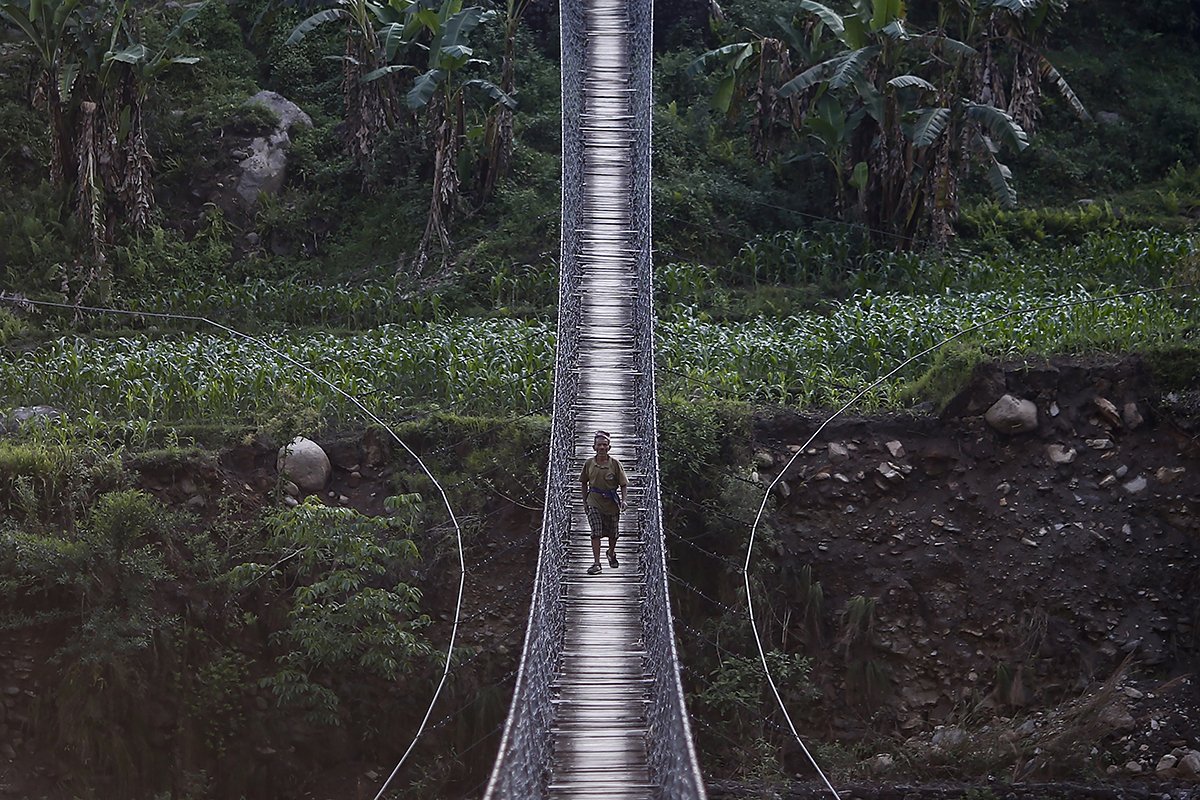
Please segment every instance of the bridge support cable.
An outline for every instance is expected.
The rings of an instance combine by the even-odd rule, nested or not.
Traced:
[[[572,797],[701,800],[705,797],[684,703],[669,602],[658,476],[654,383],[650,189],[652,0],[568,0],[561,6],[563,117],[562,254],[555,386],[545,512],[534,593],[514,698],[486,796],[489,800]],[[622,515],[617,554],[621,566],[588,576],[592,556],[578,476],[598,428],[612,434],[612,448],[630,476],[629,509]]]

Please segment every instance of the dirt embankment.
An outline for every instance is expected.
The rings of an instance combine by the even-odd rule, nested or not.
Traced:
[[[758,420],[756,461],[762,479],[770,480],[795,456],[777,489],[779,542],[777,550],[779,601],[803,610],[813,582],[819,582],[824,611],[812,624],[791,625],[816,662],[812,675],[823,695],[804,716],[816,735],[875,752],[859,765],[863,776],[884,782],[908,778],[996,778],[1020,782],[1084,777],[1154,787],[1193,786],[1200,772],[1200,687],[1193,675],[1200,659],[1200,449],[1192,395],[1156,396],[1142,363],[1133,358],[1116,363],[1057,362],[981,369],[940,418],[900,416],[842,420],[801,451],[819,419],[779,416]],[[985,416],[1005,394],[1025,402],[1027,432],[1002,433]]]

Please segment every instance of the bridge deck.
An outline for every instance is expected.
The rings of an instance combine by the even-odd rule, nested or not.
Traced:
[[[630,479],[629,509],[622,515],[617,553],[620,567],[612,570],[603,557],[603,574],[586,575],[593,558],[581,496],[574,499],[568,573],[564,582],[565,634],[563,657],[557,678],[549,797],[632,799],[654,797],[647,755],[646,715],[651,679],[646,672],[640,615],[645,591],[641,570],[639,445],[633,430],[634,408],[631,377],[634,373],[632,305],[636,268],[631,200],[631,114],[628,85],[629,25],[624,4],[614,0],[586,0],[588,36],[582,129],[584,149],[583,225],[579,232],[582,303],[574,471],[592,454],[592,433],[599,428],[612,433],[612,453],[625,467]]]

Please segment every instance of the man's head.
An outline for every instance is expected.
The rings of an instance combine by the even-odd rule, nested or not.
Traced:
[[[600,455],[608,454],[611,444],[611,435],[605,431],[599,430],[594,433],[593,450]]]

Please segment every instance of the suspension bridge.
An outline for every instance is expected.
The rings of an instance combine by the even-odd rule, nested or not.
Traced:
[[[525,642],[512,703],[486,796],[490,800],[542,798],[656,798],[701,799],[705,797],[683,698],[668,592],[658,470],[654,383],[650,189],[652,0],[574,0],[560,9],[563,121],[562,258],[553,415],[541,544]],[[592,557],[578,476],[597,429],[607,430],[630,479],[629,508],[621,517],[617,568],[588,576]]]

